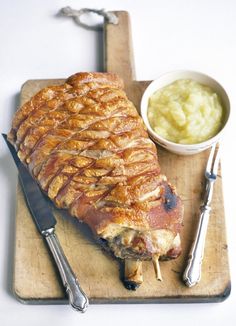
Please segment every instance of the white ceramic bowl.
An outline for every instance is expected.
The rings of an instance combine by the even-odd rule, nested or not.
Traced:
[[[223,87],[214,79],[202,73],[193,71],[181,70],[167,73],[150,83],[143,95],[141,101],[141,115],[147,128],[148,132],[150,136],[155,142],[168,150],[177,154],[184,155],[189,155],[198,153],[210,147],[222,137],[226,125],[229,119],[230,113],[230,102],[227,94]],[[169,141],[158,135],[151,127],[148,119],[147,114],[149,99],[152,94],[159,89],[164,87],[170,84],[179,79],[191,79],[208,86],[212,89],[218,94],[221,99],[224,111],[224,119],[222,127],[218,133],[213,137],[203,142],[195,144],[180,144]]]

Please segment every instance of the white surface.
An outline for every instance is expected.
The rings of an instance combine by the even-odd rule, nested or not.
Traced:
[[[141,1],[94,1],[58,0],[52,1],[42,0],[0,1],[0,38],[1,42],[0,61],[1,68],[0,127],[1,132],[8,132],[12,115],[18,102],[18,94],[21,86],[27,79],[42,78],[57,78],[66,77],[77,71],[89,71],[101,69],[101,58],[99,42],[100,37],[95,33],[78,27],[69,19],[58,18],[54,16],[60,8],[69,5],[76,8],[88,7],[103,8],[111,10],[128,10],[131,14],[137,77],[140,80],[148,80],[156,78],[159,74],[176,69],[188,69],[202,71],[219,81],[226,89],[231,100],[232,109],[231,122],[224,141],[222,162],[225,204],[227,220],[231,270],[233,286],[231,295],[224,303],[216,304],[162,305],[91,305],[86,314],[82,315],[72,311],[68,306],[28,306],[18,303],[10,294],[13,254],[15,195],[16,171],[5,145],[0,139],[0,179],[1,217],[0,240],[0,324],[5,326],[12,325],[41,325],[43,320],[45,324],[64,325],[119,325],[148,323],[164,325],[195,325],[211,323],[215,325],[235,325],[236,321],[235,305],[236,301],[236,292],[234,288],[236,277],[236,241],[235,232],[236,228],[235,195],[235,148],[236,130],[234,126],[236,97],[235,89],[236,47],[235,39],[236,31],[236,2],[228,0],[215,1],[211,0]]]

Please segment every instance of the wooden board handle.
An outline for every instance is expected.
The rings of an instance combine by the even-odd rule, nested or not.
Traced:
[[[122,77],[127,86],[131,81],[135,80],[135,69],[133,53],[132,42],[131,30],[130,17],[127,11],[114,11],[113,13],[117,16],[119,21],[117,25],[105,23],[104,33],[105,31],[105,50],[104,48],[105,60],[104,67],[107,72],[112,72],[116,73]]]

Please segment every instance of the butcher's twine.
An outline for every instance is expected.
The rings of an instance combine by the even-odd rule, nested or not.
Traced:
[[[97,10],[99,9],[93,9],[85,8],[78,10],[72,9],[72,8],[68,6],[63,8],[62,8],[59,13],[61,15],[68,17],[72,17],[77,24],[87,29],[92,30],[102,30],[103,28],[103,24],[91,25],[89,25],[81,21],[81,16],[85,14],[94,13],[98,15],[103,16],[105,21],[111,24],[118,24],[118,18],[115,14],[111,12],[107,12],[103,9]]]

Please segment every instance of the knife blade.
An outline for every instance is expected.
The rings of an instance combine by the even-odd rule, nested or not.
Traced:
[[[36,225],[40,233],[42,233],[48,229],[54,228],[56,224],[56,220],[53,214],[49,205],[49,201],[46,197],[42,192],[37,184],[27,169],[23,164],[18,157],[15,149],[13,145],[7,140],[7,136],[3,133],[2,135],[7,144],[13,158],[17,167],[19,172],[19,176],[27,204]]]
[[[51,209],[51,204],[48,198],[43,194],[38,185],[25,166],[20,160],[14,147],[8,140],[6,134],[2,134],[3,137],[8,147],[18,169],[21,184],[29,210],[38,230],[45,239],[56,263],[64,286],[69,297],[69,302],[74,309],[78,311],[85,312],[89,303],[88,298],[81,288],[75,275],[72,270],[55,233],[56,220]]]

